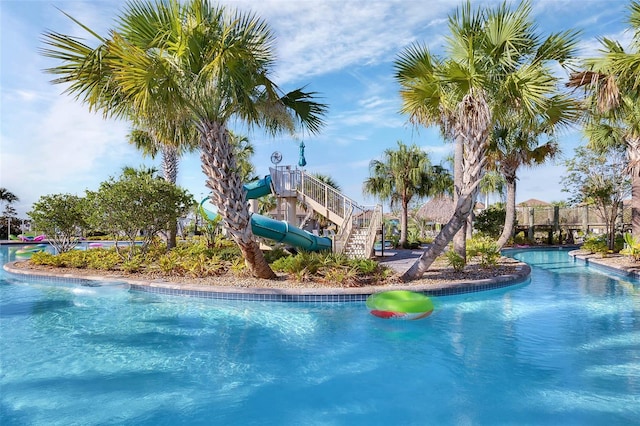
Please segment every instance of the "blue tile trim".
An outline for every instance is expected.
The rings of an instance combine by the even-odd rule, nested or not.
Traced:
[[[268,293],[262,288],[260,293],[248,293],[229,291],[211,291],[176,288],[154,285],[145,285],[138,283],[130,283],[125,280],[112,280],[104,279],[100,280],[24,273],[25,272],[16,273],[5,266],[5,270],[15,276],[28,279],[35,279],[53,282],[60,282],[85,285],[98,281],[103,282],[128,284],[131,290],[164,295],[181,296],[223,300],[232,300],[282,302],[338,303],[363,302],[371,293],[393,289],[393,287],[388,287],[384,289],[372,289],[368,292],[363,293],[317,294],[306,294],[282,293],[282,289],[277,289],[272,293]],[[435,288],[431,290],[420,287],[412,290],[431,296],[448,296],[493,290],[528,282],[530,270],[528,266],[523,272],[514,275],[499,277],[495,279],[476,282],[458,283],[447,287]],[[412,289],[405,286],[398,286],[399,289]]]

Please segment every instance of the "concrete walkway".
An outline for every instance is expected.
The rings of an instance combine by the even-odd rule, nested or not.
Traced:
[[[390,268],[399,273],[403,273],[407,271],[420,256],[424,251],[424,249],[411,250],[407,249],[384,249],[384,257],[380,251],[375,251],[376,259],[380,263]]]

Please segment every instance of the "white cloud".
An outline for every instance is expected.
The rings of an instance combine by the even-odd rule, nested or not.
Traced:
[[[252,9],[271,24],[277,35],[278,67],[275,80],[283,82],[308,81],[314,76],[326,74],[352,67],[360,67],[391,60],[399,49],[416,40],[415,33],[427,28],[440,25],[443,21],[442,15],[452,7],[453,2],[430,2],[428,6],[424,2],[380,1],[287,1],[270,0],[258,3],[245,1],[229,3],[244,9]]]
[[[57,98],[35,122],[31,114],[27,114],[16,120],[11,128],[3,129],[2,142],[2,186],[7,188],[23,199],[27,206],[40,196],[48,193],[81,192],[88,188],[94,189],[100,181],[105,179],[107,174],[117,174],[118,170],[136,152],[126,143],[127,124],[112,120],[105,120],[100,116],[88,112],[86,107],[65,96]]]

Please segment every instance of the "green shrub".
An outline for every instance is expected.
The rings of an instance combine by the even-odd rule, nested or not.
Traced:
[[[182,243],[168,252],[164,243],[151,244],[146,253],[136,249],[135,256],[129,260],[119,254],[115,248],[99,248],[82,251],[76,250],[58,255],[47,253],[36,253],[32,258],[33,263],[62,267],[69,267],[132,272],[158,271],[165,275],[199,277],[220,275],[229,271],[238,275],[247,273],[245,262],[236,245],[228,240],[218,238],[210,249],[204,240],[186,244]],[[294,256],[288,254],[281,247],[264,253],[268,260],[275,259],[271,264],[274,271],[289,273],[292,278],[300,280],[314,279],[325,280],[345,285],[350,284],[360,285],[364,282],[374,282],[384,280],[393,274],[392,270],[371,259],[349,259],[345,255],[328,252],[301,252]]]
[[[358,272],[356,268],[338,267],[329,268],[325,271],[324,278],[329,281],[340,284],[345,284],[354,280],[358,276]]]
[[[504,226],[506,214],[506,209],[495,206],[491,206],[475,216],[474,221],[474,228],[477,230],[494,238],[498,238],[502,232]]]
[[[222,273],[226,271],[225,266],[223,261],[218,256],[208,257],[203,253],[198,256],[193,257],[193,256],[184,259],[181,266],[185,270],[187,274],[193,277],[200,277],[220,275]]]
[[[63,257],[65,265],[68,267],[79,268],[79,269],[86,268],[88,264],[87,256],[86,251],[82,250],[73,250],[63,253],[61,253],[60,256]]]
[[[243,257],[240,248],[236,245],[230,247],[224,247],[214,250],[216,254],[220,259],[228,261],[234,261],[239,258],[242,259]]]
[[[121,258],[115,250],[111,249],[91,249],[86,252],[87,267],[89,268],[101,270],[110,270],[115,269],[117,265],[121,262]]]
[[[614,241],[614,252],[620,252],[625,246],[626,241],[625,240],[625,236],[620,234],[617,234]]]
[[[479,262],[482,267],[487,267],[495,265],[500,257],[500,252],[495,240],[490,237],[481,235],[477,235],[467,241],[467,256],[479,258]]]
[[[43,265],[50,266],[61,267],[62,265],[61,259],[57,256],[53,254],[44,251],[42,252],[36,252],[31,256],[30,261],[36,265]]]
[[[609,250],[606,239],[606,236],[602,235],[597,236],[595,235],[589,235],[585,240],[581,248],[591,253],[598,254],[605,256],[609,253]]]
[[[314,275],[322,265],[322,262],[318,254],[306,252],[301,252],[294,256],[284,257],[277,260],[272,264],[273,269],[284,272],[295,274],[306,272]]]
[[[247,273],[248,269],[244,260],[244,258],[240,257],[238,257],[231,262],[230,269],[234,275],[243,275]]]
[[[455,250],[451,249],[445,253],[448,264],[453,268],[455,272],[462,272],[466,264],[466,261],[463,256],[459,255]]]
[[[169,274],[182,275],[185,271],[182,265],[182,256],[178,249],[175,249],[161,256],[157,261],[157,265],[161,272],[165,274]]]
[[[513,243],[516,244],[521,245],[529,243],[529,241],[524,231],[519,231],[513,238]]]
[[[624,233],[624,240],[627,246],[619,252],[622,254],[630,257],[637,262],[640,258],[640,240],[636,238],[635,239],[631,233]]]
[[[375,261],[370,259],[353,259],[350,263],[357,272],[358,274],[362,274],[366,275],[373,274],[377,272],[379,268],[379,264]]]
[[[143,268],[144,262],[144,257],[140,254],[136,254],[130,259],[124,261],[120,266],[123,271],[131,273],[139,272]]]
[[[264,250],[263,253],[267,262],[270,264],[281,258],[291,255],[287,252],[281,247],[276,247],[276,248],[269,250]]]

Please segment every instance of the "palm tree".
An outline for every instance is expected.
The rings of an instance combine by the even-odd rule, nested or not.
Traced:
[[[229,140],[235,155],[238,167],[238,172],[240,175],[241,182],[249,182],[257,179],[255,172],[255,168],[251,160],[251,158],[255,151],[253,146],[246,135],[239,135],[231,131],[229,133]]]
[[[16,214],[16,210],[11,204],[20,200],[17,196],[7,189],[3,187],[0,190],[0,202],[5,205],[2,210],[2,215],[3,219],[7,219],[7,222],[0,223],[0,227],[4,228],[5,223],[7,224],[6,234],[6,238],[9,239],[10,237],[11,226],[15,226],[14,221],[18,221],[18,219],[15,219]]]
[[[579,108],[577,103],[565,94],[558,94],[549,100],[549,108],[537,117],[521,117],[518,111],[510,115],[504,115],[495,125],[491,136],[488,156],[489,160],[501,173],[505,180],[507,193],[505,222],[502,233],[497,242],[498,249],[502,248],[513,234],[516,214],[516,186],[518,169],[523,166],[530,167],[541,164],[552,158],[560,151],[555,136],[558,129],[576,121],[579,117]],[[541,138],[547,138],[546,143],[540,143]],[[526,123],[528,118],[534,118],[531,122]]]
[[[485,209],[489,207],[490,202],[489,195],[495,194],[499,195],[502,202],[505,192],[505,185],[506,183],[503,175],[493,168],[489,168],[485,173],[479,186],[479,193],[485,196]],[[491,164],[487,165],[491,167]]]
[[[1,189],[0,187],[0,200],[4,203],[11,204],[14,202],[19,201],[19,198],[14,194],[6,188],[2,187]]]
[[[163,176],[166,181],[176,185],[178,172],[179,160],[183,153],[187,152],[191,152],[197,149],[197,136],[192,128],[190,132],[189,129],[183,127],[180,131],[174,131],[172,140],[163,139],[162,132],[151,130],[142,130],[140,127],[133,129],[129,135],[129,142],[144,154],[154,158],[159,154],[161,155]],[[176,247],[177,243],[176,239],[177,235],[177,223],[171,225],[168,231],[167,246],[168,249]]]
[[[574,88],[584,87],[590,96],[587,103],[590,114],[586,118],[587,132],[591,134],[589,141],[590,146],[603,151],[618,144],[625,146],[628,159],[627,171],[632,179],[631,203],[632,219],[632,233],[636,236],[640,235],[640,97],[638,90],[640,83],[640,69],[637,65],[640,61],[640,2],[634,0],[630,2],[628,22],[633,35],[630,51],[625,51],[619,42],[606,38],[600,40],[602,47],[599,57],[589,58],[584,61],[584,70],[572,74],[567,85]]]
[[[399,243],[402,247],[407,245],[408,216],[409,204],[414,197],[426,197],[441,194],[451,189],[452,183],[449,173],[443,167],[431,165],[428,155],[415,144],[409,147],[400,141],[397,141],[398,150],[388,149],[384,151],[383,160],[373,160],[370,164],[370,177],[364,181],[363,192],[367,194],[377,196],[386,201],[390,201],[393,208],[399,205],[401,212],[401,231]]]
[[[432,54],[425,45],[414,44],[403,51],[395,61],[396,79],[401,86],[402,112],[407,113],[413,123],[427,126],[438,125],[446,138],[462,144],[462,167],[463,173],[459,196],[453,217],[444,227],[433,243],[401,278],[408,280],[420,277],[429,267],[463,225],[473,208],[487,159],[486,155],[490,133],[497,118],[515,109],[525,116],[535,117],[548,108],[549,99],[556,91],[557,80],[550,66],[551,61],[562,63],[573,57],[577,41],[577,33],[573,31],[552,34],[544,39],[536,31],[536,26],[530,18],[531,8],[529,1],[524,1],[513,11],[503,4],[494,9],[484,8],[473,9],[468,1],[449,18],[450,35],[447,39],[447,58],[440,58]]]
[[[108,39],[101,37],[82,24],[83,28],[100,41],[98,48],[91,48],[74,37],[51,32],[44,33],[44,54],[62,63],[47,71],[58,76],[53,82],[70,84],[66,90],[94,109],[111,116],[159,117],[163,112],[166,122],[179,122],[188,114],[189,122],[197,129],[203,170],[212,201],[216,205],[230,236],[239,246],[251,273],[260,278],[275,278],[251,231],[249,211],[235,156],[229,138],[228,124],[233,121],[243,122],[249,128],[259,126],[274,134],[284,131],[294,132],[298,126],[304,127],[311,133],[317,133],[322,128],[326,105],[316,102],[314,93],[297,89],[284,94],[269,77],[274,61],[273,48],[274,38],[268,24],[252,14],[230,11],[221,6],[214,6],[207,0],[191,0],[181,4],[175,0],[159,0],[155,2],[141,0],[127,3]]]

